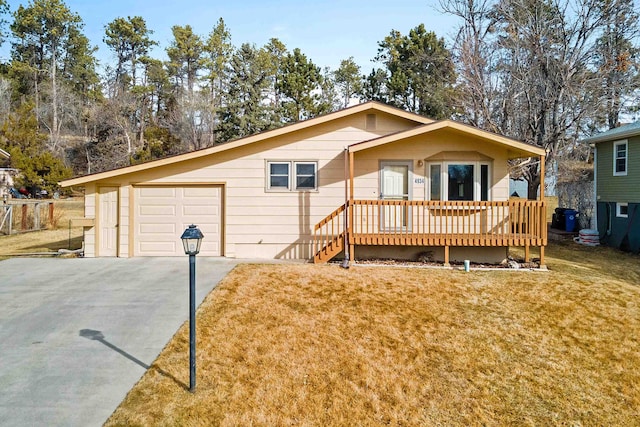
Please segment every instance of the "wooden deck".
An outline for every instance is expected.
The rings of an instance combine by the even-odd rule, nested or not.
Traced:
[[[353,200],[345,211],[344,204],[316,225],[314,232],[314,262],[326,262],[344,249],[345,240],[351,245],[388,245],[445,247],[445,263],[448,263],[449,246],[523,246],[527,258],[530,246],[540,247],[542,259],[547,241],[546,207],[544,201],[533,201],[523,200],[488,202],[476,201],[418,201],[396,200]]]

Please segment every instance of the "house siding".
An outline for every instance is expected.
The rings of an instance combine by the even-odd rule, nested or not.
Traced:
[[[376,114],[376,128],[371,130],[365,130],[366,114],[362,113],[255,144],[251,144],[210,156],[118,177],[120,189],[120,221],[119,256],[133,256],[130,246],[130,231],[133,226],[130,211],[135,201],[130,199],[129,186],[139,184],[162,184],[175,183],[224,184],[226,188],[224,229],[225,237],[224,255],[228,257],[297,259],[312,258],[311,243],[315,224],[331,212],[344,203],[344,147],[352,143],[403,130],[416,126],[415,122],[381,113]],[[268,160],[299,161],[318,161],[318,191],[295,192],[266,191],[266,165]],[[95,217],[95,185],[86,185],[86,217]],[[87,244],[95,241],[95,227],[87,230],[85,237]],[[84,253],[88,256],[96,256],[93,248]]]
[[[137,185],[177,184],[225,185],[223,245],[223,256],[244,258],[311,259],[313,226],[345,202],[345,167],[344,148],[351,144],[408,129],[417,126],[416,122],[381,112],[376,113],[375,126],[367,126],[367,114],[363,112],[251,144],[244,145],[214,154],[135,172],[87,184],[85,202],[86,216],[96,218],[96,188],[106,184],[119,186],[119,256],[133,256],[132,239],[134,226],[131,212],[135,204],[135,192],[129,190]],[[379,195],[379,169],[381,160],[411,160],[413,174],[410,178],[413,200],[426,200],[425,159],[444,151],[459,153],[460,159],[464,159],[474,152],[493,159],[491,171],[491,200],[509,200],[508,150],[505,146],[486,142],[478,137],[445,129],[355,153],[355,198],[360,199],[377,199]],[[266,189],[267,162],[272,161],[318,161],[318,191],[270,191]],[[95,256],[96,227],[87,229],[85,234],[86,256]],[[424,166],[417,166],[421,159]]]
[[[640,204],[636,203],[628,203],[629,215],[625,218],[616,216],[616,202],[597,202],[597,217],[600,242],[608,246],[629,250],[636,253],[640,251]],[[627,248],[621,245],[626,236],[628,240]]]
[[[596,196],[598,202],[640,202],[640,136],[636,136],[627,139],[628,143],[628,160],[627,175],[623,176],[613,176],[613,147],[614,141],[601,142],[597,144],[597,173]]]
[[[411,138],[401,144],[391,144],[355,153],[355,199],[377,199],[379,195],[379,160],[413,160],[413,178],[411,182],[414,200],[426,200],[427,172],[428,162],[424,160],[443,151],[450,153],[447,160],[467,160],[476,153],[493,159],[490,181],[491,185],[491,200],[508,200],[509,194],[509,174],[507,164],[507,149],[495,145],[483,143],[478,139],[471,137],[464,137],[452,132],[442,132],[436,134]],[[418,160],[423,160],[423,165],[418,167]]]

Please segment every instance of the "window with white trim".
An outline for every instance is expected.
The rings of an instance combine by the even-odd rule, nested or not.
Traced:
[[[615,141],[613,145],[613,176],[626,176],[628,168],[628,144],[626,140],[621,141]]]
[[[486,201],[490,200],[490,166],[489,162],[467,161],[429,163],[429,191],[428,195],[430,200],[441,200],[482,201]]]
[[[616,216],[619,217],[627,218],[628,216],[628,203],[616,203]]]
[[[273,191],[304,191],[317,190],[317,162],[313,161],[267,161],[267,189]]]

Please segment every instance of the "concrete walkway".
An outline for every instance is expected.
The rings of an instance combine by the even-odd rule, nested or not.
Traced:
[[[0,262],[0,426],[101,426],[157,356],[182,323],[188,320],[188,256],[176,258],[12,259]],[[238,262],[221,258],[197,258],[197,298],[198,304]]]

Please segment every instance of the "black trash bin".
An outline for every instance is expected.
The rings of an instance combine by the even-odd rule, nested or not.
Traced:
[[[565,214],[567,210],[571,210],[568,208],[563,208],[559,207],[555,209],[555,213],[552,215],[552,219],[551,228],[562,230],[564,231],[566,227],[566,218]]]

